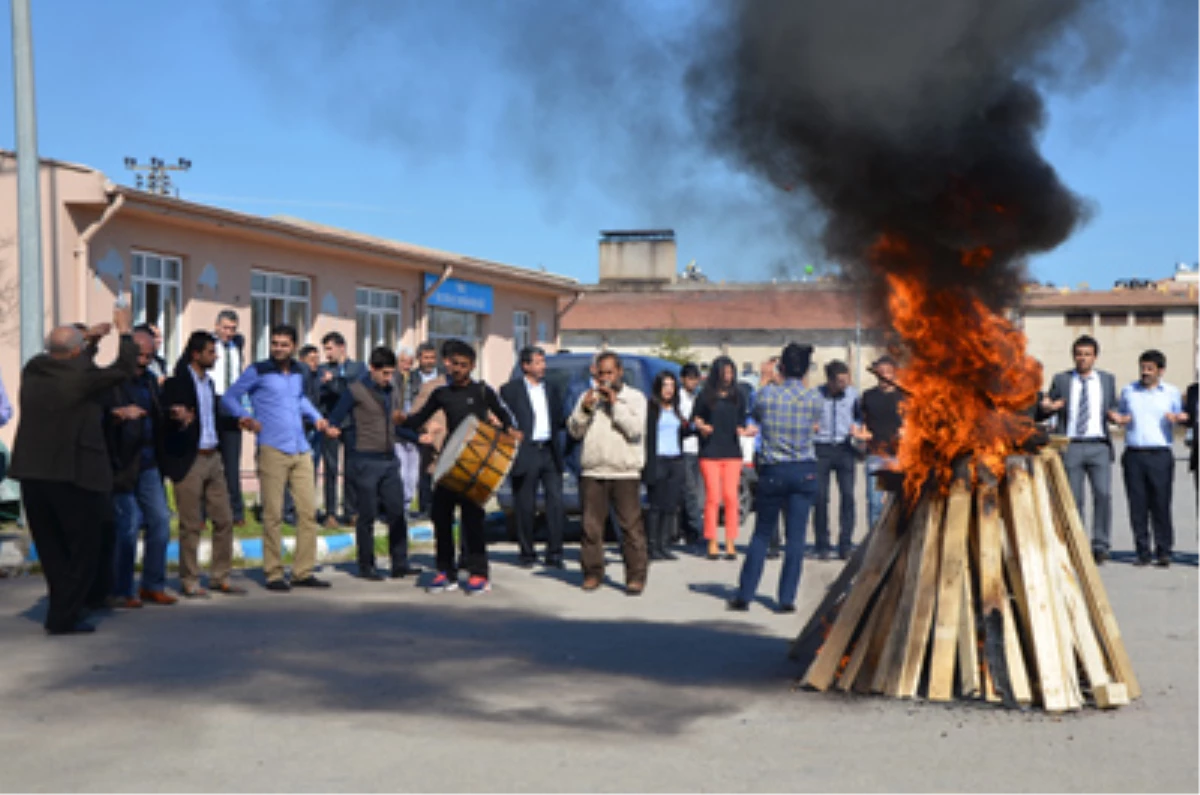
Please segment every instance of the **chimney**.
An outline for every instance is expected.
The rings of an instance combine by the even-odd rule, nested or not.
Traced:
[[[599,282],[602,286],[613,288],[652,289],[672,284],[676,278],[677,255],[674,230],[628,230],[624,231],[602,231],[599,246]]]

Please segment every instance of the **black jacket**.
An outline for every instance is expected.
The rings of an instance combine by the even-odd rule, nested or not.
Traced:
[[[185,357],[181,357],[173,374],[164,384],[161,397],[165,414],[163,447],[159,462],[160,471],[174,482],[182,481],[190,470],[198,454],[201,430],[201,420],[199,416],[199,403],[194,380]],[[238,419],[225,413],[215,391],[215,386],[210,379],[209,387],[212,392],[212,403],[219,447],[221,431],[238,429]],[[196,413],[196,419],[185,428],[169,416],[171,407],[181,405]]]
[[[657,466],[657,428],[661,413],[661,409],[656,400],[649,400],[647,404],[647,424],[644,436],[645,444],[645,462],[642,474],[642,480],[647,486],[655,483],[658,477]],[[688,437],[695,435],[696,431],[687,417],[683,417],[679,431],[679,440],[681,448],[683,440]]]
[[[503,385],[500,390],[500,397],[513,415],[516,426],[524,435],[510,474],[517,477],[523,476],[532,464],[534,447],[532,439],[534,415],[524,377],[520,376]],[[564,467],[563,437],[566,425],[566,416],[563,411],[564,401],[558,391],[547,380],[545,384],[547,403],[549,412],[551,452],[556,470],[561,474]]]
[[[129,492],[135,490],[140,472],[141,451],[146,442],[143,421],[119,421],[112,416],[113,409],[137,404],[134,394],[134,380],[128,380],[112,389],[101,401],[104,412],[103,422],[110,460],[114,472],[113,492]],[[149,417],[156,462],[162,458],[165,427],[165,418],[157,379],[148,372],[146,382],[150,395],[151,407]]]
[[[337,405],[343,392],[355,381],[363,377],[367,369],[363,363],[348,358],[345,362],[344,375],[339,375],[339,367],[329,364],[323,364],[318,367],[317,376],[319,395],[319,401],[313,403],[322,415],[328,416]],[[324,381],[326,371],[334,376],[328,381]],[[344,422],[342,427],[349,423],[349,417]]]
[[[100,398],[107,391],[136,373],[138,349],[131,336],[122,335],[117,360],[108,368],[98,368],[88,352],[71,359],[56,359],[44,353],[31,359],[24,368],[18,399],[20,413],[9,474],[14,479],[42,480],[73,483],[86,490],[97,492],[112,491],[112,472],[103,431]]]
[[[1188,416],[1187,426],[1192,430],[1191,448],[1189,459],[1189,467],[1190,471],[1197,471],[1199,463],[1198,459],[1200,451],[1200,441],[1197,437],[1198,420],[1197,416],[1200,400],[1200,385],[1194,382],[1187,388],[1183,407]]]

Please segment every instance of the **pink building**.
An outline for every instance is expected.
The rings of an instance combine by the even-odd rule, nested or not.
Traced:
[[[456,336],[472,342],[480,352],[480,376],[497,386],[507,380],[520,347],[533,342],[557,350],[559,335],[558,299],[574,296],[580,288],[571,278],[365,235],[295,219],[254,216],[114,185],[99,170],[45,159],[40,167],[44,274],[44,328],[77,321],[93,323],[109,320],[117,291],[125,291],[132,299],[136,322],[155,322],[164,330],[164,356],[172,367],[192,329],[213,329],[217,312],[229,306],[238,312],[250,357],[265,358],[269,325],[285,321],[299,328],[301,341],[317,344],[325,333],[339,330],[350,342],[351,356],[361,359],[376,345],[417,347],[418,342]],[[15,405],[20,387],[16,160],[12,152],[0,151],[0,375]],[[109,338],[100,353],[102,363],[115,356],[115,342]],[[0,431],[0,437],[11,446],[15,421]],[[249,469],[253,446],[249,443],[243,469]]]

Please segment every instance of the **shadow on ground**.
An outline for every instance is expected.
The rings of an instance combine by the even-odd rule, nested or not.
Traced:
[[[40,651],[41,673],[29,678],[17,699],[37,701],[40,692],[102,690],[129,702],[217,703],[288,715],[336,711],[391,712],[477,721],[491,726],[509,724],[660,734],[681,732],[696,719],[741,711],[749,700],[786,692],[796,671],[786,662],[786,642],[733,622],[682,623],[566,618],[478,602],[489,597],[431,596],[423,602],[337,602],[306,594],[262,595],[245,600],[209,601],[213,609],[146,608],[134,614],[100,614],[97,636],[44,641],[55,645]]]

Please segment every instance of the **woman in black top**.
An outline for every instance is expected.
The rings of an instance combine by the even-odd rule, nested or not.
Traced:
[[[714,360],[705,385],[694,406],[692,420],[700,436],[699,464],[705,485],[706,502],[704,516],[705,537],[708,541],[708,559],[718,559],[717,520],[718,510],[723,501],[725,510],[725,560],[736,560],[735,544],[740,527],[739,504],[739,488],[743,458],[739,437],[755,435],[756,429],[746,425],[748,407],[736,380],[736,369],[732,360],[723,356]]]
[[[645,517],[650,560],[675,560],[675,556],[668,547],[676,533],[679,512],[682,507],[686,475],[682,449],[682,439],[694,433],[689,422],[681,413],[678,381],[675,375],[663,370],[655,379],[648,407],[645,440],[645,462],[642,478],[647,487],[649,507]]]

